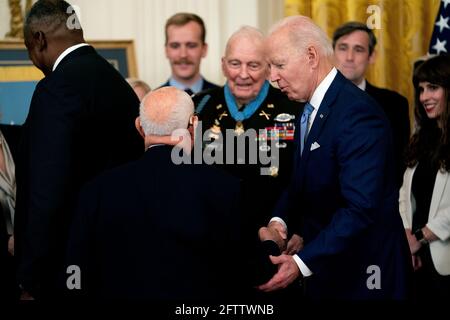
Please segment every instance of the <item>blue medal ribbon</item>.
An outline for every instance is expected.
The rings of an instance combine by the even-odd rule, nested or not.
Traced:
[[[251,117],[260,106],[267,96],[269,89],[270,83],[266,80],[263,85],[259,93],[254,100],[253,100],[248,104],[245,107],[241,112],[239,109],[235,99],[232,95],[227,83],[224,87],[224,93],[226,102],[231,115],[236,121],[242,121],[247,119]]]

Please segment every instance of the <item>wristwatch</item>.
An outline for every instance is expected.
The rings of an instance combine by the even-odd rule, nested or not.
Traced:
[[[422,229],[419,228],[418,230],[414,232],[414,235],[419,242],[423,245],[429,244],[428,243],[428,242],[425,238],[423,234]]]

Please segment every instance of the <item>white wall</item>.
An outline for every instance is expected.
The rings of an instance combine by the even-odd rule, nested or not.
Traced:
[[[170,68],[164,53],[164,27],[166,19],[175,13],[181,11],[194,12],[203,18],[207,27],[207,41],[209,45],[208,56],[202,61],[202,72],[206,78],[214,82],[222,84],[223,78],[220,66],[220,61],[226,41],[230,34],[242,25],[246,24],[257,27],[266,32],[272,23],[283,17],[284,0],[126,0],[68,0],[71,4],[79,6],[81,10],[80,20],[87,40],[116,40],[133,39],[135,43],[136,54],[139,77],[147,81],[153,89],[166,81],[170,74]],[[8,0],[0,0],[0,38],[9,30],[9,17]]]

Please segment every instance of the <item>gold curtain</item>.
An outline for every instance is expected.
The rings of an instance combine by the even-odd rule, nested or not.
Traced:
[[[440,0],[338,0],[285,0],[285,16],[295,15],[299,14],[311,17],[316,23],[324,29],[331,39],[334,30],[343,23],[349,21],[355,21],[366,22],[373,12],[367,13],[367,8],[371,5],[377,5],[380,9],[380,16],[381,28],[374,30],[378,42],[376,48],[376,62],[368,69],[367,80],[377,86],[388,88],[396,91],[407,97],[410,103],[410,110],[413,110],[413,98],[414,92],[412,84],[412,67],[415,60],[427,53],[430,40],[439,6]],[[414,113],[410,112],[412,118]]]

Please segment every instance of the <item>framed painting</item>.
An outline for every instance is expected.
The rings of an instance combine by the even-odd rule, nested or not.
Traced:
[[[36,85],[44,76],[42,72],[33,65],[28,56],[26,48],[21,40],[2,40],[0,43],[0,123],[5,124],[22,124],[26,118],[33,93]],[[133,40],[113,41],[86,41],[96,49],[98,53],[108,61],[121,73],[124,78],[131,77],[137,77],[137,72],[134,45]]]

